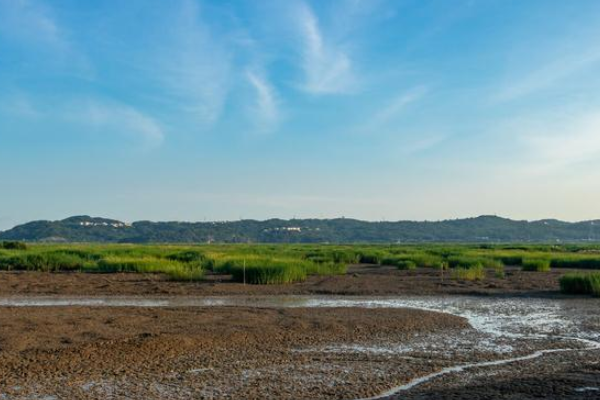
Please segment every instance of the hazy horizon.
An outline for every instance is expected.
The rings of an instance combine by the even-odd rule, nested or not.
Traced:
[[[323,217],[302,217],[283,218],[273,217],[261,219],[251,218],[246,218],[219,220],[154,220],[150,219],[132,220],[93,215],[74,215],[49,221],[61,221],[68,218],[79,217],[101,218],[126,223],[131,223],[143,221],[158,222],[198,223],[228,222],[236,222],[244,220],[263,221],[274,219],[279,219],[287,221],[299,219],[347,219],[358,220],[368,222],[439,222],[455,220],[473,219],[483,217],[493,217],[512,220],[513,221],[522,221],[533,222],[547,220],[557,220],[553,218],[546,218],[537,220],[527,219],[519,219],[511,218],[499,215],[486,215],[470,216],[451,218],[438,219],[410,220],[403,219],[397,220],[367,220],[356,218],[349,216]],[[575,223],[592,221],[593,220],[585,220],[573,221],[559,220],[563,222]],[[4,229],[0,228],[0,231],[6,230],[22,224],[22,223]],[[23,223],[32,222],[36,221],[24,221]],[[594,219],[593,221],[597,221],[600,219]],[[40,219],[43,221],[49,219]]]
[[[600,1],[563,2],[558,0],[404,1],[378,0],[222,2],[211,0],[154,1],[0,0],[0,168],[3,172],[0,196],[0,231],[37,219],[59,220],[74,215],[92,215],[122,220],[185,221],[291,218],[353,218],[365,220],[438,220],[493,215],[520,220],[554,219],[577,221],[600,219],[600,40]]]

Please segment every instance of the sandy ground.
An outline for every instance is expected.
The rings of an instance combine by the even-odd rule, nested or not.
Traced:
[[[393,267],[357,265],[350,267],[347,275],[322,277],[313,276],[304,282],[291,285],[247,285],[231,282],[229,277],[220,275],[207,276],[207,281],[194,283],[190,282],[170,282],[158,275],[126,274],[96,274],[64,273],[50,274],[39,272],[0,272],[0,296],[24,295],[179,295],[200,296],[223,295],[271,295],[294,294],[362,295],[461,294],[517,294],[549,296],[558,294],[558,279],[566,270],[554,270],[547,273],[523,272],[516,268],[507,268],[505,278],[496,278],[490,270],[485,280],[478,282],[452,281],[447,271],[443,277],[438,270],[422,269],[415,271],[400,271]]]

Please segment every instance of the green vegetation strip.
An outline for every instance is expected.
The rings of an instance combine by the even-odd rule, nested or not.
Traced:
[[[544,272],[550,271],[551,265],[550,260],[546,259],[525,259],[522,266],[523,271]]]
[[[458,280],[480,280],[486,278],[486,271],[490,271],[490,275],[500,279],[506,276],[505,267],[519,267],[526,271],[545,272],[553,268],[600,269],[600,246],[594,245],[406,245],[399,244],[387,245],[250,244],[160,245],[100,244],[29,244],[14,242],[0,242],[0,270],[18,271],[74,272],[97,273],[149,273],[164,274],[170,279],[182,281],[196,281],[204,279],[206,273],[230,275],[235,281],[253,284],[275,284],[299,282],[312,275],[331,275],[346,274],[348,264],[363,264],[388,266],[407,271],[423,268],[450,269],[452,278]]]

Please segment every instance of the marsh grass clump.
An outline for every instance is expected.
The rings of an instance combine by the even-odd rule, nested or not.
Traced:
[[[480,265],[469,267],[460,267],[453,269],[451,275],[452,279],[458,280],[473,281],[483,280],[485,277],[485,269]]]
[[[328,262],[326,263],[316,263],[306,264],[304,268],[305,268],[308,275],[319,275],[323,276],[332,275],[344,275],[347,271],[347,264],[343,263]]]
[[[585,269],[600,269],[600,257],[578,256],[559,256],[551,258],[551,268],[562,268]]]
[[[83,260],[90,261],[97,261],[103,258],[102,253],[91,249],[64,248],[64,249],[51,250],[47,252],[51,254],[70,256],[73,256]]]
[[[169,260],[182,262],[186,263],[190,263],[192,262],[197,263],[201,263],[206,260],[206,256],[201,252],[197,250],[187,250],[169,254],[165,258]]]
[[[75,271],[80,270],[85,267],[93,265],[93,261],[75,254],[59,251],[50,251],[52,252],[24,253],[0,259],[0,269],[7,270],[14,270],[55,272],[64,271]]]
[[[400,260],[394,265],[400,270],[415,270],[417,269],[417,265],[414,261],[408,260]]]
[[[499,279],[501,279],[505,278],[506,274],[505,272],[505,268],[503,264],[501,264],[494,267],[494,276]]]
[[[276,259],[260,257],[232,258],[223,260],[217,263],[215,267],[215,272],[231,274],[234,280],[240,282],[245,282],[251,284],[280,284],[304,281],[310,275],[337,275],[346,273],[347,268],[346,264],[327,262],[314,262],[306,260],[288,259]]]
[[[523,262],[523,257],[518,255],[498,255],[500,256],[496,256],[496,259],[506,266],[521,266]]]
[[[147,257],[142,258],[110,256],[99,261],[96,267],[90,269],[86,272],[116,273],[117,272],[140,273],[156,273],[165,274],[169,279],[176,280],[199,280],[203,278],[204,272],[200,264],[196,263],[184,263],[172,260]]]
[[[450,268],[471,269],[479,268],[483,268],[484,264],[483,260],[481,258],[468,256],[455,256],[447,258],[447,261]]]
[[[245,267],[245,271],[240,267],[232,269],[232,274],[234,279],[239,282],[245,281],[246,283],[255,284],[283,284],[304,281],[307,276],[306,270],[300,267],[292,265],[273,263],[274,264],[262,265],[251,265]]]
[[[99,261],[97,267],[92,270],[105,273],[123,272],[156,273],[180,264],[179,262],[166,259],[161,259],[150,257],[144,257],[140,258],[134,257],[112,256],[108,256]]]
[[[381,252],[372,251],[369,251],[365,252],[359,252],[358,255],[358,262],[362,264],[376,264],[374,265],[380,264],[382,259],[385,255]]]
[[[415,270],[417,267],[417,263],[413,260],[402,257],[394,256],[396,257],[386,257],[381,260],[381,265],[387,265],[394,266],[401,270]]]
[[[523,271],[542,272],[549,272],[551,268],[550,260],[546,259],[523,259],[522,269]]]
[[[412,255],[410,259],[417,264],[418,267],[427,268],[434,268],[438,269],[444,267],[444,259],[441,257],[436,255],[425,253]]]
[[[482,260],[482,264],[484,268],[488,268],[496,270],[497,269],[502,269],[503,271],[504,266],[503,262],[497,259],[491,258],[483,258]]]
[[[169,249],[161,246],[154,246],[152,245],[142,246],[121,245],[123,246],[108,246],[105,248],[101,248],[101,253],[103,257],[114,257],[137,258],[163,258]]]
[[[407,260],[405,257],[401,256],[388,256],[381,259],[381,265],[390,266],[396,266],[396,263],[405,261]]]
[[[200,267],[193,264],[178,264],[161,271],[163,273],[171,280],[176,281],[199,281],[204,279],[204,270]]]
[[[354,250],[338,249],[333,250],[329,249],[315,249],[303,253],[302,258],[309,260],[316,263],[330,263],[328,262],[338,263],[353,264],[359,262],[359,257]]]
[[[414,268],[420,267],[421,268],[440,268],[443,261],[442,257],[438,255],[422,252],[409,252],[401,253],[395,252],[390,255],[381,258],[381,265],[388,265],[395,266],[401,269],[412,269],[411,267],[414,263]]]
[[[306,261],[277,260],[262,258],[251,258],[249,259],[231,259],[226,261],[216,268],[219,272],[230,273],[235,281],[253,284],[278,284],[298,282],[305,280],[308,274],[306,266],[314,263]]]
[[[587,294],[596,296],[600,296],[600,272],[595,272],[593,273],[570,273],[561,277],[559,282],[560,284],[561,292],[567,294]]]
[[[0,242],[0,249],[11,250],[27,250],[27,246],[24,242],[16,241],[2,241],[4,242]]]

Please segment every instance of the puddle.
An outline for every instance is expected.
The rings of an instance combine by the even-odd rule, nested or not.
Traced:
[[[600,388],[596,387],[582,387],[574,389],[576,390],[574,391],[578,392],[596,392],[600,391]]]

